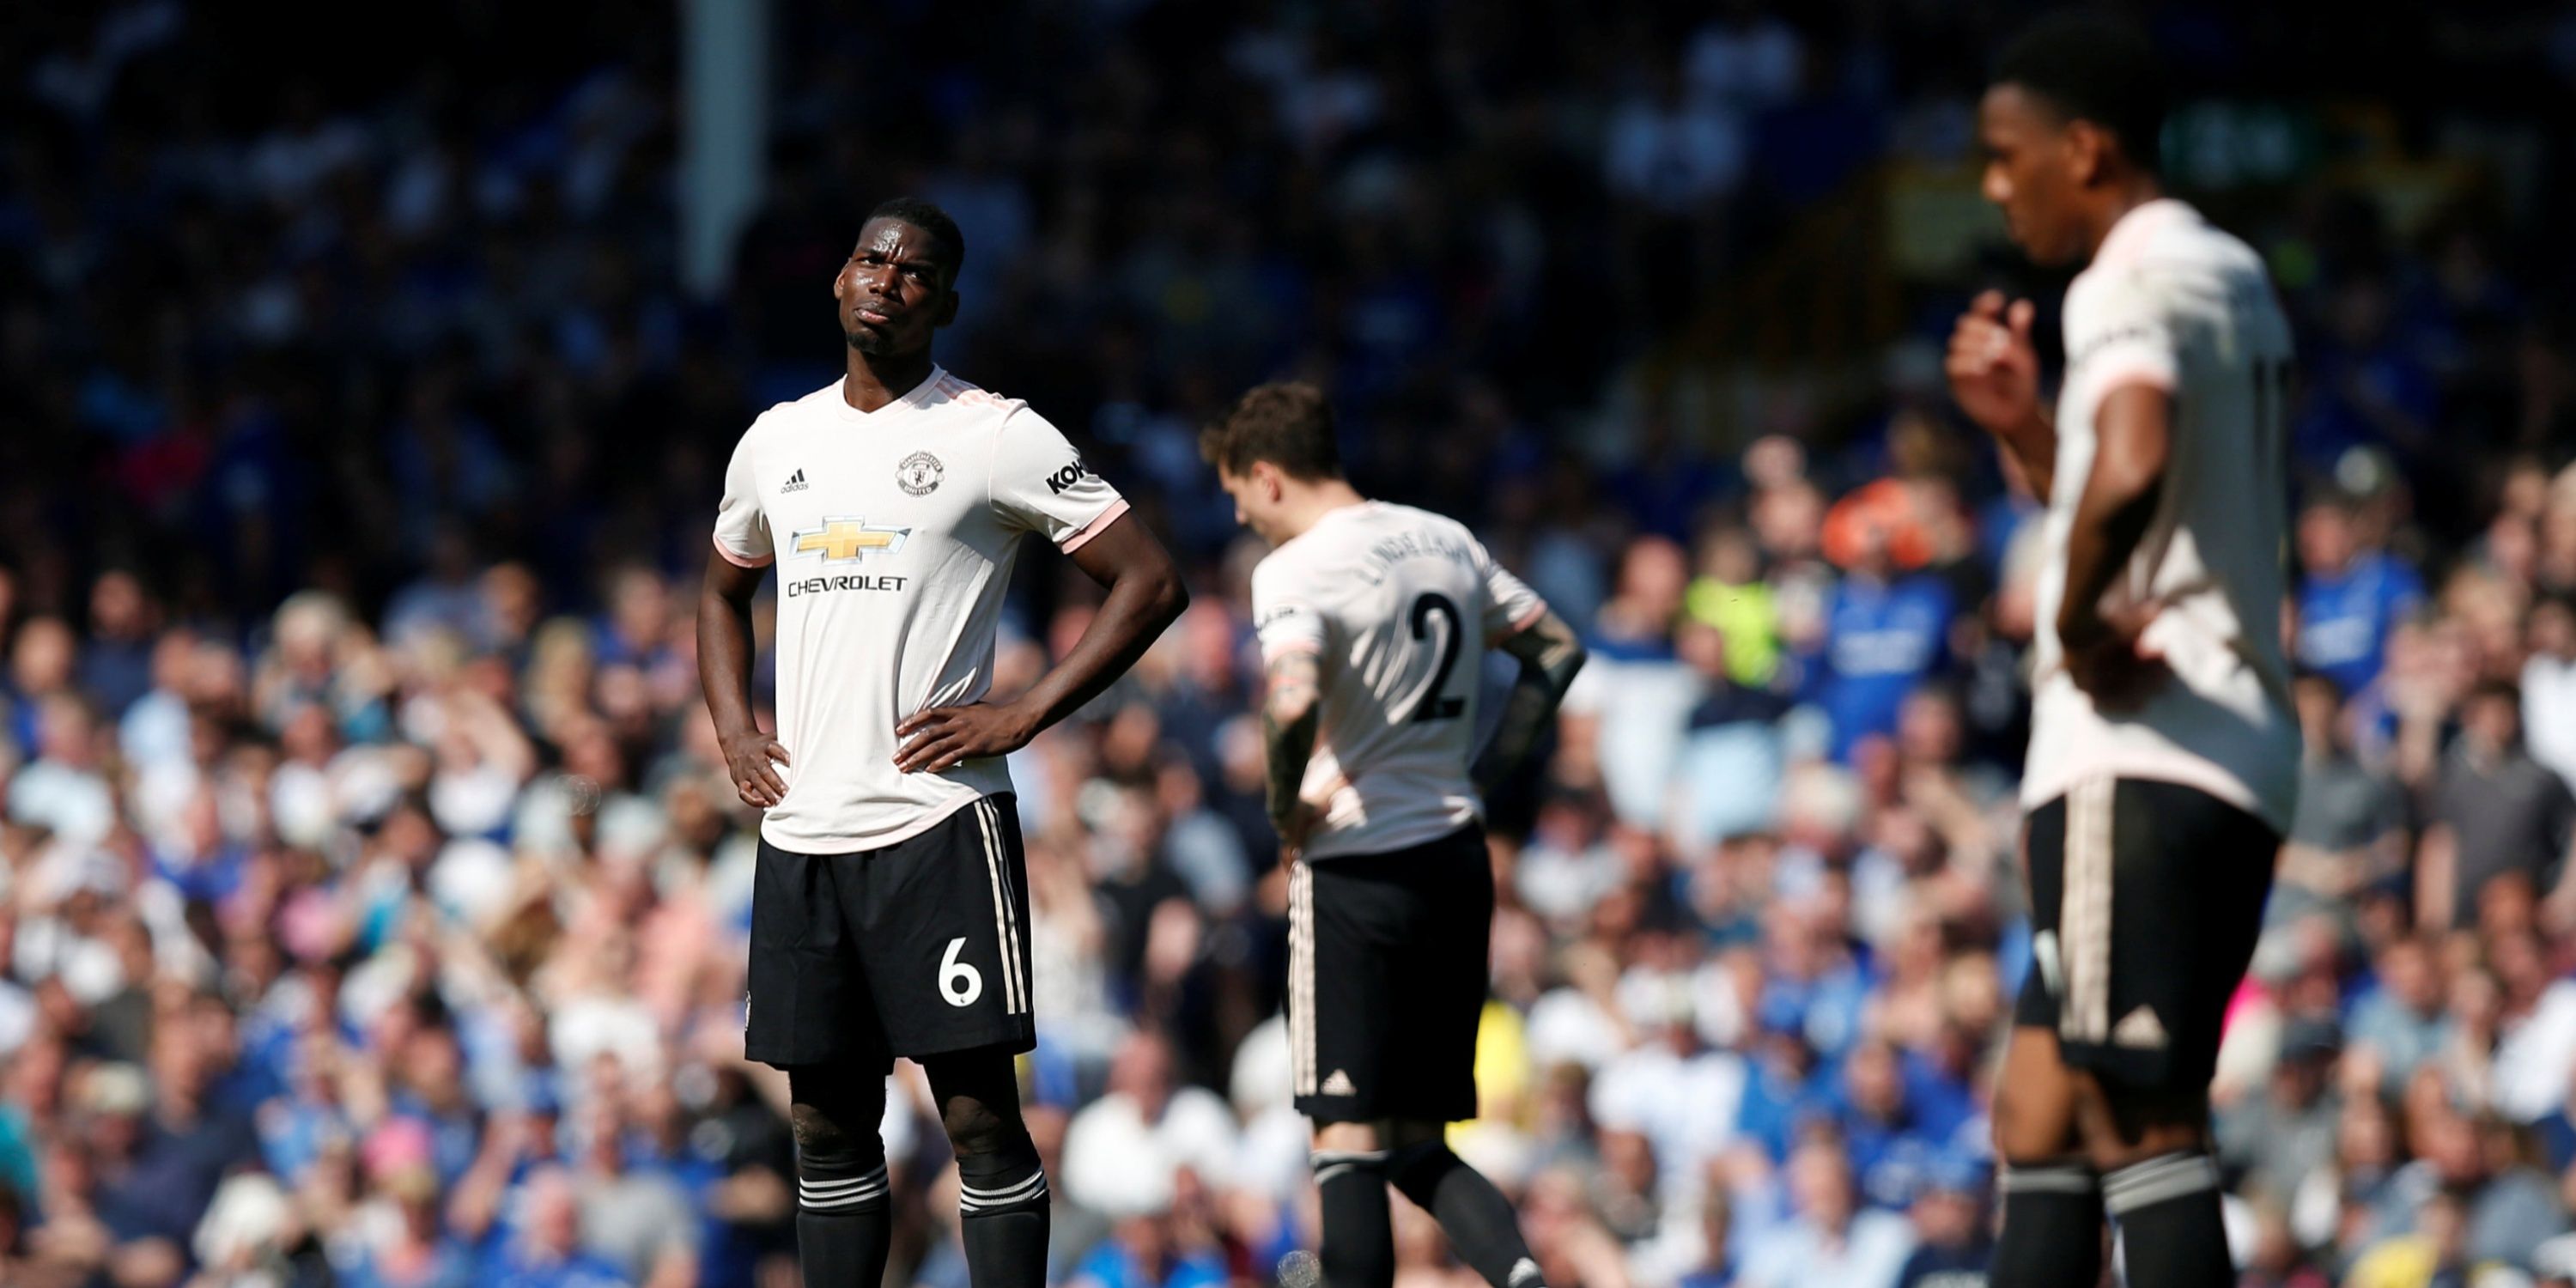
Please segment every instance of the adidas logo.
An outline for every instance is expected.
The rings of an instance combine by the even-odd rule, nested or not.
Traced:
[[[2151,1049],[2161,1049],[2168,1044],[2168,1036],[2159,1019],[2150,1007],[2142,1005],[2135,1008],[2120,1020],[2111,1031],[2111,1041],[2114,1046]]]
[[[803,472],[800,468],[793,473],[779,491],[783,494],[805,490],[808,486]]]
[[[1345,1070],[1336,1069],[1322,1082],[1319,1094],[1330,1096],[1357,1096],[1357,1087]]]

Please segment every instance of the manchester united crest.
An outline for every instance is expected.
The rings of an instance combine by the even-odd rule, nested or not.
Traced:
[[[897,483],[906,494],[917,497],[925,496],[936,490],[944,476],[944,467],[936,456],[926,451],[912,453],[898,464]]]

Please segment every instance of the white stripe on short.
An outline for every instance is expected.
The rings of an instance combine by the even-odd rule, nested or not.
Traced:
[[[1017,971],[1015,924],[1005,880],[1003,853],[990,797],[975,802],[974,808],[984,849],[993,899],[1006,1014],[1019,1014],[1026,1010],[1024,987]]]
[[[1302,860],[1292,867],[1290,882],[1290,996],[1288,1000],[1291,1032],[1292,1095],[1315,1095],[1317,1088],[1314,995],[1315,956],[1311,870]]]
[[[2118,779],[2104,776],[2080,780],[2069,790],[2065,815],[2060,932],[2066,991],[2065,1009],[2060,1018],[2061,1033],[2070,1040],[2098,1043],[2108,1040],[2112,934],[2114,863],[2113,807]]]

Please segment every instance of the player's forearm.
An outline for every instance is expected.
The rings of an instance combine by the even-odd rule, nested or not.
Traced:
[[[2104,397],[2097,432],[2096,453],[2068,532],[2065,590],[2057,622],[2062,639],[2084,636],[2101,625],[2100,602],[2139,545],[2157,508],[2169,455],[2168,398],[2162,390],[2140,384],[2119,388]]]
[[[1188,594],[1176,570],[1166,563],[1160,568],[1140,568],[1115,578],[1088,628],[1070,652],[1019,700],[1037,717],[1033,733],[1048,728],[1087,703],[1132,667],[1188,606]]]
[[[2153,514],[2157,490],[2152,485],[2144,492],[2097,496],[2090,486],[2068,533],[2066,587],[2058,622],[2061,638],[2084,635],[2089,627],[2099,622],[2100,601],[2136,549]]]
[[[2043,406],[2035,411],[2032,418],[2023,425],[1996,435],[2004,450],[2012,456],[2023,472],[2035,497],[2044,504],[2052,494],[2057,446],[2055,429],[2048,409]]]
[[[1299,803],[1303,780],[1320,732],[1320,660],[1313,652],[1295,651],[1280,654],[1270,661],[1262,710],[1266,769],[1266,810],[1272,821],[1287,836]]]
[[[701,594],[697,624],[697,655],[702,691],[717,734],[728,736],[754,729],[750,695],[752,630],[749,603],[732,600],[710,589]]]
[[[1300,708],[1265,707],[1263,725],[1266,756],[1266,810],[1274,825],[1284,829],[1297,810],[1304,776],[1318,738],[1321,713],[1311,701]]]
[[[1586,651],[1570,631],[1552,639],[1535,655],[1522,657],[1520,673],[1505,702],[1494,736],[1472,770],[1473,781],[1481,795],[1489,795],[1521,767],[1549,728],[1564,697],[1587,658]]]

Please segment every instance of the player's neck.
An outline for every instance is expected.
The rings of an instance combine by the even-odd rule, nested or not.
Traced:
[[[1345,480],[1331,479],[1309,485],[1288,514],[1288,539],[1303,535],[1325,516],[1334,511],[1365,503],[1366,498]]]
[[[843,399],[860,412],[873,413],[918,386],[929,377],[934,365],[928,348],[910,354],[870,356],[855,349],[850,350],[843,387]]]
[[[2098,252],[2118,222],[2139,207],[2164,197],[2160,184],[2152,174],[2130,174],[2114,184],[2108,199],[2088,223],[2086,230],[2088,263]]]

